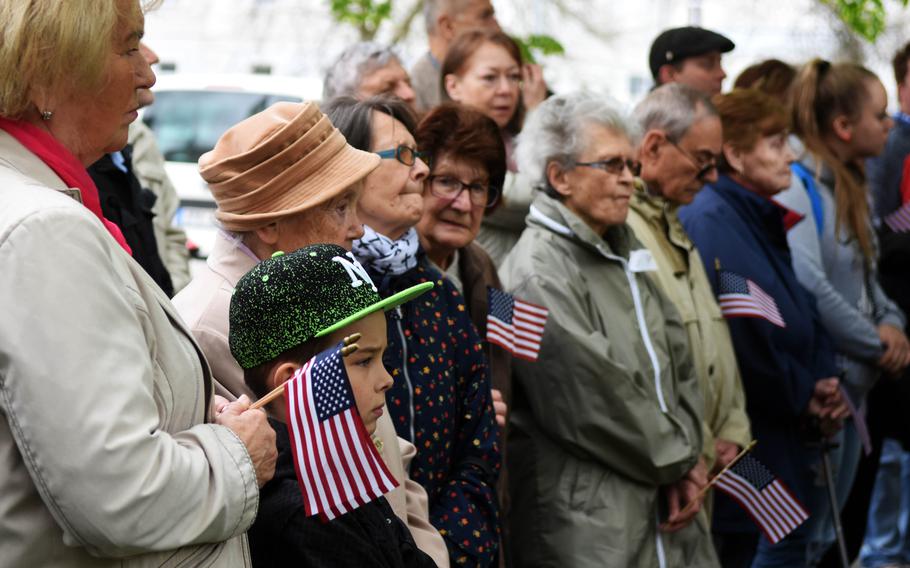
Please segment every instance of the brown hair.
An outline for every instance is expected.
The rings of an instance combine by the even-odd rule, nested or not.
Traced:
[[[328,336],[310,340],[287,350],[270,360],[253,367],[244,370],[244,382],[257,398],[261,398],[269,393],[268,380],[269,376],[277,366],[289,362],[301,366],[313,357],[329,347],[330,343]]]
[[[788,104],[791,87],[797,75],[796,68],[778,59],[769,59],[747,67],[736,79],[734,83],[734,89],[757,89],[775,98],[784,105]]]
[[[485,169],[489,177],[490,186],[501,192],[506,170],[506,150],[499,128],[493,120],[480,112],[456,103],[443,103],[428,113],[419,124],[415,133],[415,137],[419,150],[429,153],[430,163],[434,164],[440,156],[447,154],[458,160],[473,162]]]
[[[403,124],[409,133],[413,134],[417,125],[417,120],[410,106],[399,98],[391,95],[376,95],[361,101],[352,96],[344,95],[335,98],[322,105],[322,109],[331,122],[344,136],[348,144],[357,149],[370,152],[372,136],[372,112],[376,111],[387,115]]]
[[[760,139],[764,137],[786,132],[789,127],[789,118],[785,107],[774,97],[757,89],[734,89],[731,93],[715,95],[712,100],[721,119],[724,143],[729,144],[738,150],[745,152],[753,150]],[[731,172],[732,168],[722,153],[717,167],[723,172]]]
[[[850,63],[833,64],[820,59],[814,59],[805,65],[798,75],[793,87],[791,112],[794,130],[818,163],[829,165],[835,176],[836,231],[846,229],[852,237],[856,238],[867,263],[872,264],[874,253],[864,172],[861,165],[840,161],[828,146],[826,138],[832,134],[832,124],[835,118],[842,115],[852,118],[858,117],[870,95],[867,84],[871,80],[878,81],[877,75],[862,66]]]
[[[908,60],[910,60],[910,41],[896,52],[892,60],[892,64],[896,81],[898,85],[903,84],[905,78],[906,78],[908,66]]]
[[[491,43],[505,49],[521,69],[523,62],[520,48],[512,38],[500,30],[482,29],[473,29],[460,34],[449,47],[441,66],[440,79],[442,83],[441,90],[444,100],[451,100],[448,96],[445,86],[445,77],[450,74],[459,76],[465,72],[468,61],[480,47],[487,43]],[[515,113],[504,129],[514,135],[519,132],[524,118],[525,111],[519,90],[519,98]]]

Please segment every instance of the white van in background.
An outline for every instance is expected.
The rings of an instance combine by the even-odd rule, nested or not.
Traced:
[[[173,222],[185,230],[196,257],[204,259],[210,253],[218,230],[214,217],[215,203],[205,183],[199,175],[197,162],[200,156],[212,149],[222,134],[233,125],[279,101],[320,100],[322,91],[322,80],[268,75],[175,75],[161,74],[154,88],[155,103],[143,111],[142,118],[154,132],[160,149],[165,158],[167,172],[175,187],[181,203]]]

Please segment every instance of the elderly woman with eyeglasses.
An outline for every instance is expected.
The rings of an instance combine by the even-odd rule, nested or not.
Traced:
[[[581,93],[548,98],[529,118],[518,141],[518,165],[542,190],[533,201],[524,233],[500,269],[506,289],[519,298],[550,309],[536,363],[513,359],[515,382],[509,441],[513,565],[520,567],[596,567],[715,566],[717,562],[709,536],[691,522],[700,509],[697,493],[706,484],[704,470],[696,467],[702,445],[702,401],[684,328],[675,309],[648,273],[656,268],[654,260],[625,223],[638,164],[633,157],[634,127],[601,95]]]
[[[383,360],[396,381],[387,394],[388,409],[399,435],[418,447],[410,469],[411,478],[425,486],[428,494],[431,522],[445,538],[452,565],[491,566],[498,557],[499,527],[495,489],[500,465],[498,434],[491,397],[490,381],[482,344],[457,288],[434,266],[421,247],[415,225],[422,219],[424,187],[428,172],[424,154],[417,151],[414,136],[417,124],[408,106],[398,99],[372,98],[361,102],[345,96],[325,104],[326,113],[352,146],[378,154],[384,160],[367,178],[358,209],[365,235],[354,243],[353,251],[384,297],[420,282],[433,281],[437,286],[422,298],[388,314],[388,347]]]
[[[463,296],[470,316],[482,339],[486,337],[488,311],[488,288],[502,289],[494,262],[482,247],[475,241],[485,215],[494,210],[501,202],[502,185],[506,174],[506,150],[497,125],[493,120],[477,110],[455,103],[443,103],[425,116],[418,126],[415,136],[419,147],[429,160],[431,171],[425,183],[423,216],[417,226],[422,248],[433,263],[442,270]],[[497,421],[502,429],[507,425],[507,405],[511,402],[511,356],[505,349],[484,341],[484,348],[489,360]],[[506,541],[505,521],[508,511],[506,478],[504,469],[500,474],[499,488],[504,545]]]

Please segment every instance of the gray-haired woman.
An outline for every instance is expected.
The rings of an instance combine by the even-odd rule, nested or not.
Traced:
[[[705,483],[705,471],[696,466],[701,445],[701,400],[684,329],[673,307],[645,272],[654,269],[654,261],[625,224],[634,176],[640,168],[633,158],[633,129],[618,111],[597,94],[581,93],[549,98],[529,117],[519,138],[518,165],[541,189],[530,209],[526,230],[501,267],[504,286],[519,298],[547,307],[550,311],[537,363],[516,361],[509,459],[512,494],[512,532],[515,566],[714,566],[716,561],[708,533],[690,523],[700,508],[698,502],[683,516],[681,510]]]

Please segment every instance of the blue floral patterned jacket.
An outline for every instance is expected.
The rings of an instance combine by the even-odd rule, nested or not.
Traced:
[[[425,487],[429,497],[431,522],[446,540],[453,566],[491,566],[498,556],[499,527],[497,508],[496,484],[500,465],[498,430],[492,405],[491,386],[482,344],[459,292],[421,253],[417,267],[398,277],[370,273],[383,298],[420,282],[434,281],[435,289],[387,313],[388,345],[383,361],[395,380],[387,395],[387,405],[399,436],[409,440],[418,448],[411,465],[410,476]]]

